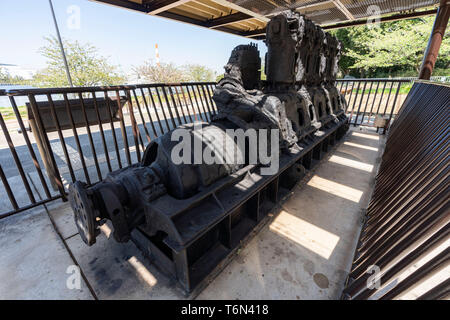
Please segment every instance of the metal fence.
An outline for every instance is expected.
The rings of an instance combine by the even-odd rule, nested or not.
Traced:
[[[26,89],[0,90],[0,123],[2,131],[0,135],[0,192],[9,196],[0,198],[0,218],[22,211],[59,198],[66,199],[66,191],[70,182],[81,180],[91,184],[102,180],[109,172],[138,162],[148,142],[181,124],[198,120],[209,121],[216,110],[212,96],[216,83],[203,81],[202,83],[150,84],[99,87]],[[338,89],[343,92],[347,101],[347,112],[354,125],[377,126],[377,117],[385,117],[387,125],[395,117],[410,85],[412,79],[342,79],[337,81]]]
[[[401,79],[341,79],[337,80],[337,87],[344,96],[347,103],[346,113],[350,118],[350,123],[355,126],[358,125],[374,127],[383,127],[385,132],[393,119],[397,114],[407,95],[411,87],[414,80],[413,78]]]
[[[2,131],[0,138],[0,176],[2,183],[0,191],[8,196],[1,199],[0,218],[34,207],[59,198],[66,199],[66,194],[69,183],[79,179],[91,184],[101,180],[111,171],[139,162],[148,142],[180,125],[198,120],[209,121],[216,110],[212,96],[216,83],[203,82],[198,83],[156,84],[98,87],[0,90],[0,96],[7,97],[11,106],[0,106],[0,124]]]
[[[448,165],[449,155],[449,132],[450,84],[435,84],[427,82],[416,82],[412,89],[389,133],[372,198],[367,210],[366,221],[363,227],[343,297],[349,299],[442,299],[450,296],[450,281],[448,275],[450,260],[449,240],[450,230],[449,182],[450,174]]]

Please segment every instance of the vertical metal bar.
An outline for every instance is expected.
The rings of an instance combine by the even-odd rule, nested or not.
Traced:
[[[392,89],[394,85],[394,81],[392,81],[391,84],[387,100],[386,105],[383,112],[383,116],[385,115],[388,107],[390,98],[392,91]]]
[[[344,92],[344,94],[342,94],[342,91],[339,91],[339,94],[343,95],[345,102],[347,103],[346,96],[347,89],[348,85],[349,82],[347,80]],[[346,113],[347,113],[348,105],[349,104],[347,104],[346,108],[347,109],[343,111]]]
[[[27,179],[18,155],[5,123],[2,115],[0,111],[0,125],[4,134],[15,163],[23,182],[29,198],[32,203],[36,203],[34,196],[28,181]]]
[[[158,112],[153,96],[151,89],[151,87],[148,87],[147,90],[148,90],[150,99],[156,116],[160,130],[161,135],[164,134],[164,130],[162,125],[161,122]],[[166,123],[168,129],[168,127],[167,121],[168,120],[164,119]],[[155,136],[159,136],[158,134]]]
[[[380,99],[379,105],[378,106],[377,111],[375,115],[375,116],[379,114],[379,110],[381,105],[385,90],[387,82],[388,81],[385,81],[383,86],[382,93]]]
[[[108,117],[109,115],[110,125],[111,131],[113,138],[116,154],[117,159],[119,168],[122,168],[120,153],[118,145],[117,138],[113,121],[113,117],[112,110],[110,103],[110,97],[109,99],[107,90],[104,90],[104,94],[108,109],[107,111]],[[120,97],[118,103],[119,109],[121,108],[121,104]]]
[[[159,87],[155,87],[158,99],[159,100],[162,111],[165,118],[168,131],[172,130],[171,129],[169,125],[167,120],[167,116],[165,112],[164,104],[162,102],[161,96],[160,96],[158,88],[161,88],[162,92],[163,91],[166,101],[165,99],[167,106],[168,104],[168,110],[171,118],[170,119],[174,129],[176,126],[174,119],[174,118],[170,109],[170,105],[168,102],[167,96],[165,91],[165,87],[163,86]]]
[[[171,97],[173,103],[173,107],[175,111],[175,113],[177,117],[176,119],[178,120],[178,125],[182,125],[182,121],[178,111],[178,107],[176,103],[173,95],[172,88],[171,86],[164,86],[164,88],[163,92],[166,100],[169,107],[169,111],[170,111],[172,117],[173,117],[168,97],[165,89],[168,88],[169,93]]]
[[[9,199],[15,211],[19,209],[19,207],[12,191],[6,177],[2,168],[1,163],[0,165],[0,177],[2,181],[6,191]]]
[[[102,176],[100,168],[97,157],[95,146],[93,140],[87,115],[83,97],[81,92],[79,92],[78,95],[81,104],[81,108],[84,119],[90,145],[93,156],[96,169],[99,181],[103,180],[102,179]]]
[[[29,151],[31,157],[38,174],[45,193],[47,197],[47,198],[51,198],[51,195],[47,184],[44,177],[38,160],[32,146],[25,127],[15,101],[14,97],[10,96],[9,95],[10,102],[15,114],[19,124],[21,131],[23,135]]]
[[[374,104],[375,106],[376,98],[377,96],[380,83],[380,80],[379,82],[378,80],[376,89],[372,104],[369,115],[369,122],[370,124],[371,120]]]
[[[217,114],[217,113],[214,107],[214,102],[212,98],[212,94],[213,95],[210,90],[209,85],[205,85],[206,87],[206,91],[207,89],[209,99],[211,104],[211,109],[213,112],[213,114]]]
[[[125,89],[126,96],[128,101],[128,106],[130,117],[132,129],[133,136],[135,145],[137,158],[138,162],[142,161],[141,160],[141,151],[139,147],[139,143],[140,133],[134,114],[133,105],[131,96],[130,91],[129,89]],[[142,138],[141,141],[143,150],[145,150],[145,147],[143,143]]]
[[[361,96],[360,101],[357,112],[356,111],[356,116],[354,124],[355,127],[357,124],[358,119],[362,103],[365,93],[365,89],[366,89],[367,82],[364,82],[364,84]]]
[[[49,103],[52,116],[58,135],[60,142],[69,170],[72,181],[73,182],[76,180],[71,163],[70,159],[62,132],[57,115],[51,94],[47,94],[47,99]]]
[[[151,140],[149,132],[146,125],[146,122],[143,115],[138,98],[136,94],[135,89],[132,89],[134,98],[135,99],[139,114],[140,114],[141,119],[146,136],[148,142],[152,141]]]
[[[56,31],[57,37],[60,47],[61,53],[63,60],[65,68],[67,78],[70,86],[73,87],[72,79],[70,73],[63,44],[61,38],[60,33],[55,14],[52,2],[53,1],[49,0],[49,3],[54,23]]]
[[[346,112],[347,113],[350,111],[348,110],[351,104],[351,100],[353,92],[354,86],[354,82],[352,82],[351,87],[350,94],[348,102],[348,104]]]
[[[354,108],[356,104],[357,98],[359,94],[360,83],[362,82],[358,82],[358,84],[354,100],[353,105],[351,110],[350,119],[350,123],[351,123],[353,115]],[[353,122],[354,125],[357,122]]]
[[[99,112],[97,100],[96,95],[94,90],[92,93],[96,115],[100,132],[101,137],[105,155],[105,158],[107,162],[108,170],[110,172],[112,171],[112,167],[110,161],[109,154],[103,129],[102,120]]]
[[[398,84],[398,86],[393,103],[393,105],[389,116],[388,123],[388,124],[387,128],[389,128],[393,114],[396,104],[396,103],[400,89],[400,88],[402,84],[400,81]]]
[[[126,156],[128,165],[131,165],[131,156],[129,148],[128,139],[125,126],[123,112],[122,107],[120,101],[120,95],[119,90],[116,90],[116,97],[119,109],[118,110],[121,130],[123,141],[124,141],[125,151]]]
[[[202,99],[201,96],[200,89],[199,91],[198,85],[193,85],[193,89],[195,93],[195,87],[197,90],[197,92],[199,96],[200,101],[202,106],[203,112],[204,112],[206,121],[210,121],[210,117],[208,116],[208,112],[207,112]]]
[[[75,140],[82,165],[87,184],[91,184],[90,178],[89,175],[85,161],[82,148],[80,142],[78,134],[76,128],[71,110],[70,103],[69,101],[66,93],[64,93],[63,96],[65,102],[66,108],[66,110]]]
[[[441,44],[445,36],[445,33],[449,18],[450,14],[450,3],[446,0],[441,0],[440,5],[438,9],[431,33],[424,56],[422,63],[421,68],[419,75],[419,79],[429,80],[433,71],[434,66],[438,55]]]
[[[340,94],[344,83],[344,81],[338,81],[340,84],[340,86],[338,90],[339,90],[339,92]]]
[[[195,110],[195,108],[190,91],[189,92],[189,88],[186,84],[185,89],[187,91],[187,95],[189,99],[189,101],[194,117],[195,121],[198,121],[198,117],[197,115],[199,112]]]
[[[142,88],[140,88],[140,91],[144,102],[144,106],[145,106],[147,112],[154,137],[156,137],[158,136],[155,129],[153,122],[153,121],[146,97],[145,98],[145,94]],[[146,129],[145,122],[144,118],[143,117],[144,128]],[[151,141],[151,137],[147,137],[149,142]],[[139,106],[139,110],[141,114],[141,118],[142,116],[142,111],[141,113],[140,108]],[[146,130],[147,135],[148,133],[148,131]]]
[[[209,104],[208,99],[206,95],[206,93],[203,85],[199,85],[199,87],[201,87],[203,95],[204,100],[206,104],[208,111],[210,115],[210,119],[212,119],[212,117],[214,114],[211,109]]]
[[[183,108],[183,104],[180,98],[180,94],[178,90],[178,86],[175,86],[175,90],[180,106],[185,122],[186,123],[188,123],[188,121],[185,115],[184,109]],[[185,102],[185,106],[187,110],[187,108],[186,101],[184,100]],[[189,112],[188,115],[189,116],[190,116]],[[192,123],[192,119],[191,117],[191,121]],[[188,109],[187,111],[189,111]],[[182,88],[181,89],[182,91]]]
[[[191,123],[195,122],[192,116],[191,111],[189,108],[185,93],[185,88],[182,86],[180,86],[180,89],[182,93],[184,102],[185,104],[186,109],[188,113]],[[194,111],[194,117],[196,121],[196,116]]]
[[[195,91],[193,87],[194,86],[191,86],[192,94],[193,92],[194,99],[196,103],[198,112],[200,117],[203,121],[207,121],[208,120],[204,118],[207,116],[202,114],[202,110],[200,108],[200,104],[198,102]],[[188,86],[187,87],[188,89]]]
[[[49,169],[53,171],[51,174],[60,193],[63,200],[65,201],[67,200],[66,195],[62,181],[61,176],[54,157],[53,151],[50,144],[48,137],[45,132],[45,128],[42,121],[37,105],[35,98],[33,94],[28,94],[28,98],[30,102],[34,118],[39,131],[42,132],[43,142],[46,146],[48,150],[52,168]]]
[[[371,93],[373,86],[374,82],[372,80],[369,88],[369,92],[367,96],[366,105],[365,103],[364,110],[362,116],[361,124],[365,123],[364,122],[364,120],[367,109],[368,104],[370,99]]]
[[[179,91],[178,93],[177,85],[172,86],[174,87],[175,91],[174,95],[176,95],[179,105],[181,112],[182,116],[183,114],[183,118],[186,124],[187,122],[188,124],[188,121],[185,114],[181,100],[179,96]]]

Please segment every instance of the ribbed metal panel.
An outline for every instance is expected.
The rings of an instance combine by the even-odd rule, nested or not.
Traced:
[[[362,230],[351,271],[342,297],[349,299],[393,299],[401,297],[428,299],[441,299],[450,295],[450,285],[447,272],[450,261],[450,250],[448,244],[450,229],[450,211],[449,198],[450,194],[449,163],[450,85],[416,82],[411,90],[390,130],[371,201],[367,210],[366,221]],[[379,268],[378,277],[380,286],[371,288],[370,278],[375,275],[367,269],[372,271]],[[418,290],[422,284],[422,291]]]
[[[365,0],[361,1],[347,0],[341,0],[342,4],[352,13],[355,18],[364,18],[369,17],[373,15],[380,14],[387,14],[392,12],[407,11],[420,8],[427,7],[439,4],[439,0],[419,0],[415,1],[407,0]]]
[[[335,7],[329,7],[331,8],[320,10],[308,9],[301,13],[304,13],[307,18],[311,20],[316,24],[322,25],[323,24],[328,24],[335,23],[347,20],[346,16],[342,13],[342,11]]]
[[[251,11],[264,15],[269,15],[290,9],[296,9],[307,16],[306,17],[319,24],[326,24],[340,22],[349,20],[341,10],[336,5],[333,1],[325,0],[299,0],[295,1],[283,0],[228,0],[231,2]],[[428,7],[439,4],[439,0],[339,0],[346,9],[357,19],[403,11],[409,11],[421,8]]]

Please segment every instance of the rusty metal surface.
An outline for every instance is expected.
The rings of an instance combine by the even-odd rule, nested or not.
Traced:
[[[139,3],[131,0],[92,0],[99,3],[107,4],[151,15],[158,16],[195,25],[255,39],[264,39],[265,25],[274,15],[288,11],[299,12],[316,24],[323,26],[338,27],[364,24],[369,20],[382,17],[384,21],[389,21],[390,14],[399,13],[391,19],[406,19],[415,16],[428,15],[436,12],[434,7],[438,4],[440,0],[423,0],[419,1],[409,0],[298,0],[289,1],[277,0],[208,0],[196,1],[174,0],[150,0]],[[421,13],[421,8],[428,8],[427,13]]]
[[[450,3],[446,0],[441,0],[439,9],[438,10],[430,37],[424,57],[419,75],[419,78],[425,80],[430,80],[433,70],[436,61],[439,54],[439,50],[444,37],[450,15]]]
[[[197,119],[209,121],[216,108],[211,96],[216,84],[212,82],[188,82],[183,83],[65,88],[21,89],[0,90],[0,95],[8,97],[14,118],[6,120],[0,111],[1,140],[5,145],[5,153],[0,164],[0,183],[9,199],[8,203],[0,209],[0,219],[59,198],[66,199],[68,183],[81,179],[91,184],[101,180],[116,168],[120,168],[139,162],[147,144],[178,125],[192,122]],[[21,115],[18,103],[27,105],[27,116]],[[38,197],[32,185],[41,192]],[[22,183],[15,182],[18,177]],[[25,190],[26,197],[21,197]]]
[[[449,131],[450,85],[425,82],[416,82],[410,92],[397,118],[390,129],[371,201],[367,209],[366,220],[361,233],[353,264],[343,296],[348,299],[393,299],[405,293],[414,286],[441,271],[450,262],[450,253],[448,247],[425,263],[417,263],[449,239],[450,230],[449,201]],[[450,289],[448,281],[439,284],[422,294],[422,299],[441,298],[449,295]],[[380,287],[369,288],[367,281],[372,274],[366,270],[372,266],[380,267]],[[416,264],[420,267],[408,274],[406,270]]]
[[[382,79],[375,79],[337,79],[337,86],[339,92],[344,96],[346,103],[346,114],[350,119],[350,123],[355,126],[359,125],[383,129],[383,133],[385,133],[396,116],[398,112],[405,95],[400,93],[409,87],[413,82],[414,78]],[[385,125],[378,125],[382,123]]]
[[[69,198],[79,233],[85,243],[91,247],[100,233],[100,226],[108,220],[112,223],[114,240],[126,243],[138,231],[145,240],[142,248],[152,247],[149,254],[154,263],[176,280],[185,292],[191,292],[229,255],[239,247],[240,241],[259,225],[280,198],[295,186],[312,164],[311,157],[317,161],[348,129],[348,120],[344,113],[344,102],[335,85],[340,49],[339,41],[299,14],[288,12],[272,18],[268,26],[267,81],[261,81],[261,58],[256,44],[237,46],[232,52],[225,69],[225,75],[217,84],[211,101],[205,99],[204,104],[210,116],[208,120],[185,124],[180,119],[186,119],[183,109],[173,108],[180,123],[157,139],[148,144],[142,157],[137,154],[138,163],[109,173],[101,182],[90,186],[78,180],[69,187]],[[174,96],[172,90],[163,91],[165,99],[169,93],[174,103],[180,99],[180,95]],[[204,157],[210,150],[214,152],[215,161],[209,161]],[[133,129],[135,146],[139,147],[139,138]],[[183,157],[181,162],[177,158],[181,146]],[[214,101],[217,107],[215,113],[210,109]],[[270,155],[269,163],[264,159],[269,151]],[[287,46],[275,45],[286,42]]]

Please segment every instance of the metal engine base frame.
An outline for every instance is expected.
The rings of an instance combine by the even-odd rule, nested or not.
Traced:
[[[212,191],[199,197],[198,201],[193,203],[192,199],[186,200],[181,200],[170,209],[169,207],[159,208],[166,211],[165,214],[183,217],[176,225],[181,229],[188,230],[190,222],[195,221],[195,227],[191,226],[191,237],[185,246],[181,247],[173,243],[165,241],[164,235],[149,236],[143,228],[136,228],[131,235],[131,239],[147,258],[160,270],[178,283],[181,288],[187,295],[192,294],[204,286],[205,282],[213,275],[213,271],[221,268],[239,247],[244,239],[262,224],[270,211],[277,205],[278,201],[288,194],[303,177],[306,170],[310,169],[321,160],[323,156],[336,142],[344,136],[348,129],[348,119],[337,123],[332,123],[306,138],[307,145],[300,149],[291,149],[289,154],[283,153],[280,157],[280,170],[275,176],[258,175],[258,170],[250,166],[244,168],[231,177],[233,181],[222,183]]]

